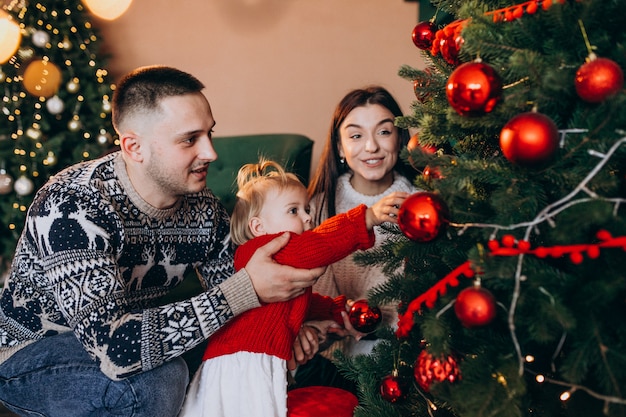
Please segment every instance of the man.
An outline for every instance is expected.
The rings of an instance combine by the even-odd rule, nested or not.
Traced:
[[[287,234],[262,247],[241,272],[234,274],[228,214],[205,185],[208,165],[218,157],[210,141],[215,122],[201,82],[188,74],[173,68],[159,66],[139,68],[121,79],[113,98],[113,124],[120,139],[120,151],[93,161],[77,164],[56,175],[38,192],[30,208],[6,286],[0,299],[0,401],[13,411],[51,416],[177,416],[190,375],[181,355],[198,345],[233,317],[264,302],[285,301],[302,293],[324,270],[297,270],[275,263],[271,256],[286,244]],[[161,306],[157,301],[183,280],[183,276],[196,269],[207,291],[188,300]],[[305,360],[316,347],[312,334],[304,334],[295,345],[298,360]]]

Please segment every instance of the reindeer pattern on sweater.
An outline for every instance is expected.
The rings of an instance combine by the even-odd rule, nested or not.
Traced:
[[[182,197],[176,206],[165,210],[156,209],[145,202],[132,187],[119,152],[99,159],[73,166],[58,174],[39,190],[29,210],[25,227],[18,244],[8,280],[0,299],[0,363],[20,348],[34,341],[62,332],[73,331],[106,374],[117,380],[153,368],[199,344],[231,318],[233,313],[220,287],[221,283],[234,273],[228,215],[210,190]],[[187,300],[159,307],[158,300],[182,281],[184,276],[195,269],[204,278],[205,293]]]

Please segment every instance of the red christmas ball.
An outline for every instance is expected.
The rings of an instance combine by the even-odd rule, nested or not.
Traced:
[[[453,383],[460,379],[461,377],[457,361],[453,356],[447,356],[443,355],[439,357],[435,357],[423,349],[420,353],[414,366],[414,376],[417,383],[424,391],[429,392],[431,385],[435,382],[442,382],[446,381]]]
[[[446,93],[448,101],[452,108],[459,114],[463,116],[479,116],[492,111],[501,99],[502,93],[502,82],[500,77],[496,71],[490,66],[481,62],[469,62],[461,65],[453,71],[447,82]]]
[[[423,77],[420,77],[414,80],[413,81],[414,93],[417,99],[420,103],[424,103],[431,97],[432,93],[426,89],[430,84],[430,79],[426,77],[430,76],[430,71],[426,68],[425,72],[427,75]]]
[[[470,328],[483,326],[488,324],[496,317],[496,302],[494,296],[487,290],[479,286],[475,286],[464,289],[457,296],[454,306],[454,310],[457,317],[465,327]]]
[[[380,387],[380,391],[382,398],[389,402],[394,403],[405,398],[408,393],[409,385],[407,380],[398,376],[394,374],[386,376],[382,381]]]
[[[354,328],[360,332],[365,333],[373,332],[382,320],[382,314],[380,308],[373,306],[369,306],[367,300],[362,299],[354,302],[348,313],[350,322]]]
[[[445,227],[449,221],[449,211],[445,203],[437,194],[430,192],[418,192],[407,197],[400,207],[398,214],[398,225],[405,236],[412,240],[419,242],[427,242],[436,238]]]
[[[419,49],[423,50],[427,50],[431,48],[433,40],[434,40],[436,31],[436,27],[433,22],[429,21],[424,21],[417,24],[414,28],[412,32],[412,38],[413,42]]]
[[[445,61],[450,64],[455,66],[460,64],[459,56],[460,50],[464,42],[464,40],[461,35],[454,37],[445,37],[440,40],[440,47],[439,45],[440,52]]]
[[[559,135],[557,126],[548,116],[535,112],[526,112],[513,117],[502,129],[500,135],[500,146],[505,157],[512,163],[522,165],[535,165],[547,162],[553,157],[559,145]]]
[[[575,88],[578,95],[582,100],[591,103],[599,103],[611,96],[616,94],[623,88],[624,82],[624,75],[622,70],[618,64],[611,60],[606,58],[593,58],[581,66],[578,70],[575,77]]]

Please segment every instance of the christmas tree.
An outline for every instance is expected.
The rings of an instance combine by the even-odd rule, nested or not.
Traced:
[[[383,264],[391,279],[370,292],[369,304],[397,303],[399,316],[398,329],[378,329],[380,343],[371,355],[349,358],[336,354],[342,371],[358,383],[360,400],[355,416],[457,416],[461,417],[570,416],[626,416],[626,142],[626,98],[623,71],[626,66],[626,3],[622,0],[535,0],[515,3],[504,0],[433,1],[438,11],[452,17],[443,24],[434,19],[419,22],[412,33],[415,44],[428,63],[423,70],[404,65],[399,74],[414,84],[416,98],[410,114],[397,120],[398,125],[417,129],[403,156],[416,170],[415,184],[425,191],[409,197],[400,208],[398,229],[388,228],[389,243],[360,262]],[[403,274],[392,272],[404,264]]]
[[[0,64],[0,84],[2,93],[0,131],[0,259],[0,272],[5,270],[12,257],[16,242],[23,227],[26,212],[35,192],[51,175],[74,163],[100,156],[114,144],[114,133],[110,119],[110,101],[112,89],[105,66],[105,58],[99,56],[100,38],[80,0],[64,0],[38,1],[14,0],[4,7],[10,21],[19,26],[19,43],[14,54]]]

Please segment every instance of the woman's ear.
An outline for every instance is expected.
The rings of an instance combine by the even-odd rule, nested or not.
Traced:
[[[251,217],[248,223],[248,226],[253,236],[256,237],[261,236],[267,234],[264,229],[262,220],[258,217]]]
[[[142,150],[140,144],[139,136],[132,132],[125,132],[119,135],[120,145],[121,150],[132,159],[137,162],[142,162],[143,160]]]

